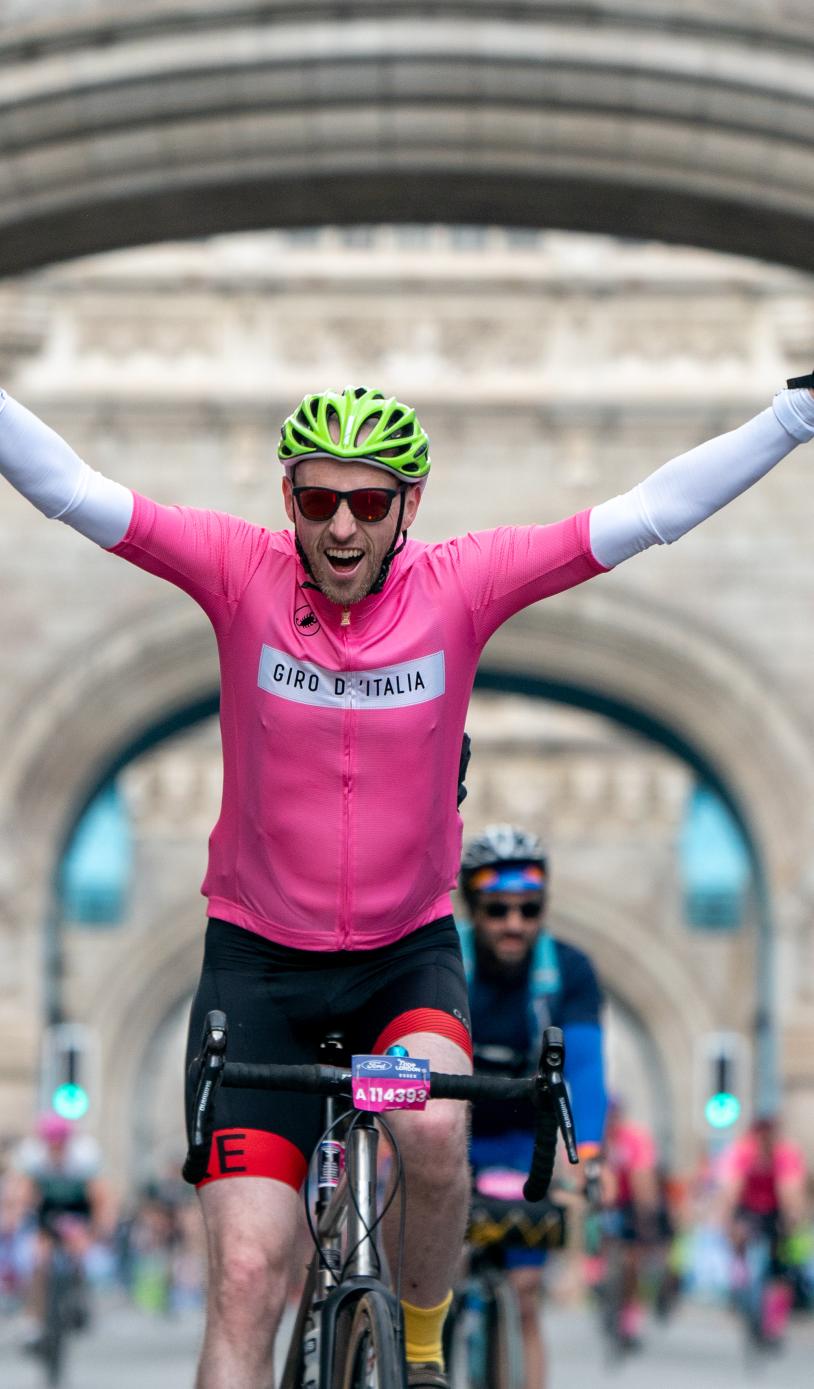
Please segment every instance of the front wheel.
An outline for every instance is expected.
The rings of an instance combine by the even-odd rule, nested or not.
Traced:
[[[71,1303],[73,1282],[71,1270],[62,1251],[56,1250],[52,1255],[46,1279],[45,1294],[45,1312],[41,1352],[47,1386],[58,1386],[63,1383],[66,1345],[70,1324],[69,1310]]]
[[[335,1380],[336,1389],[403,1389],[405,1378],[403,1356],[396,1332],[391,1306],[383,1295],[372,1290],[361,1297],[355,1307],[338,1376]]]

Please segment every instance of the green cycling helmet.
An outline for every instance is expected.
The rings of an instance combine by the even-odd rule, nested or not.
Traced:
[[[287,469],[309,456],[327,456],[350,461],[357,460],[378,465],[408,482],[418,482],[426,478],[430,470],[429,441],[413,409],[382,393],[363,387],[347,387],[340,393],[328,391],[307,395],[296,410],[283,423],[277,456]],[[360,431],[365,423],[373,426],[360,442]]]

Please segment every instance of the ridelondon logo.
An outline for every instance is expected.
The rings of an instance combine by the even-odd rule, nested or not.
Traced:
[[[258,674],[258,685],[270,693],[289,701],[339,709],[383,709],[421,704],[439,698],[445,692],[445,671],[444,652],[440,651],[387,667],[358,671],[333,671],[296,658],[272,647],[263,645]]]
[[[320,622],[312,606],[305,602],[296,608],[293,616],[294,624],[303,635],[314,635],[320,631]]]

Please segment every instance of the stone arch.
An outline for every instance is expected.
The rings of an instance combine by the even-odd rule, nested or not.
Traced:
[[[199,975],[204,920],[200,904],[187,898],[176,903],[115,957],[99,990],[93,1016],[87,1019],[98,1037],[105,1067],[102,1076],[99,1130],[103,1134],[109,1168],[125,1188],[132,1189],[133,1179],[143,1175],[144,1156],[133,1151],[134,1130],[139,1117],[135,1107],[140,1094],[150,1087],[151,1077],[144,1071],[151,1040],[182,1000],[193,992]],[[183,1078],[178,1074],[178,1100],[180,1112]]]
[[[619,911],[601,895],[564,878],[560,894],[568,903],[568,911],[554,911],[553,927],[557,934],[588,950],[607,991],[622,1002],[643,1027],[654,1050],[659,1076],[666,1086],[664,1109],[671,1117],[670,1130],[663,1135],[668,1142],[670,1160],[681,1170],[692,1163],[697,1138],[693,1130],[696,1113],[694,1087],[694,1040],[712,1031],[716,1023],[709,1001],[700,995],[696,981],[679,953],[671,951],[663,938],[658,939],[645,920]]]
[[[809,268],[814,199],[814,44],[804,3],[734,5],[731,0],[577,0],[566,6],[554,0],[401,0],[384,8],[375,0],[272,0],[260,7],[241,0],[202,0],[197,6],[159,0],[122,12],[87,1],[30,0],[0,27],[5,138],[0,220],[0,275],[70,256],[141,242],[264,226],[393,220],[489,222],[615,232],[734,251]]]
[[[718,776],[762,859],[770,890],[777,895],[798,887],[807,867],[814,799],[814,761],[809,740],[762,670],[700,621],[632,597],[616,576],[518,614],[492,637],[481,663],[481,673],[537,682],[546,689],[591,693],[673,736]],[[72,827],[88,798],[126,746],[137,744],[145,730],[171,714],[210,699],[218,683],[216,651],[210,628],[196,608],[172,599],[147,606],[136,619],[102,632],[82,663],[48,674],[46,700],[30,694],[6,742],[0,770],[0,802],[10,807],[14,838],[23,861],[47,863]]]
[[[766,875],[767,890],[777,897],[802,880],[811,835],[814,764],[808,735],[779,699],[769,676],[700,619],[636,598],[615,578],[585,587],[560,602],[526,610],[499,629],[485,651],[479,673],[488,679],[490,672],[554,695],[560,692],[626,715],[631,713],[715,777],[740,819]]]
[[[805,888],[812,817],[814,772],[810,745],[760,671],[698,623],[632,599],[614,578],[519,614],[492,639],[482,661],[482,672],[563,690],[590,692],[668,732],[712,769],[741,814],[754,846],[776,922],[795,920]],[[217,681],[214,645],[208,626],[192,606],[172,602],[153,604],[124,629],[101,633],[86,661],[49,680],[49,703],[31,699],[1,763],[0,802],[12,808],[20,892],[14,894],[21,921],[47,922],[54,868],[68,831],[101,776],[170,710],[182,710],[209,700]],[[689,1114],[687,1055],[693,1033],[710,1026],[705,1005],[681,973],[683,965],[647,932],[646,923],[620,922],[611,908],[573,884],[566,930],[590,927],[590,946],[612,989],[649,1025],[673,1087],[674,1111]],[[118,960],[100,997],[97,1021],[110,1052],[116,1092],[106,1101],[111,1142],[125,1142],[124,1117],[140,1046],[194,982],[201,917],[200,904],[187,901],[173,915],[172,931],[158,930],[128,948],[125,964]],[[677,1148],[685,1154],[690,1136],[681,1131]]]

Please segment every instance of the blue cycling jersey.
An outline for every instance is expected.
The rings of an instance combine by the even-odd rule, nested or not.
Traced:
[[[514,1070],[519,1075],[538,1060],[541,1029],[552,1024],[564,1031],[566,1047],[565,1076],[569,1086],[579,1144],[601,1142],[607,1105],[602,1054],[601,1006],[602,994],[592,963],[583,951],[549,935],[543,936],[523,969],[510,977],[489,967],[489,961],[475,950],[471,927],[459,925],[470,993],[472,1031],[477,1069]],[[473,1160],[476,1165],[501,1161],[525,1151],[533,1128],[533,1114],[529,1106],[484,1103],[476,1107],[473,1116]],[[501,1141],[506,1153],[500,1158]]]

